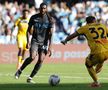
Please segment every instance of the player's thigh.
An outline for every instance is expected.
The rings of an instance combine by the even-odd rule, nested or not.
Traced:
[[[18,48],[23,48],[23,40],[21,36],[17,36],[17,42]]]
[[[108,58],[108,51],[105,52],[101,54],[104,56],[102,57],[105,62]]]
[[[85,63],[87,67],[91,67],[97,64],[98,62],[99,64],[99,62],[98,58],[96,54],[89,54],[86,59],[86,62]]]
[[[106,52],[102,52],[102,53],[91,54],[90,53],[86,59],[86,64],[90,65],[88,66],[93,66],[97,64],[102,64],[107,58],[108,60],[108,54],[107,56],[108,51],[106,54]]]
[[[38,50],[39,60],[43,62],[43,61],[45,58],[47,54],[47,50],[48,49],[44,48],[44,46],[40,46]]]
[[[23,39],[23,50],[25,50],[25,51],[29,49],[26,48],[27,42],[27,38],[25,36]]]
[[[31,43],[30,52],[30,56],[33,60],[35,58],[38,53],[37,54],[38,50],[38,45],[34,42]]]

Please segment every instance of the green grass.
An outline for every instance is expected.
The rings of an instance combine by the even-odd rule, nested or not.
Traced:
[[[14,79],[14,74],[16,70],[16,65],[14,64],[0,64],[0,90],[94,90],[108,90],[108,66],[106,63],[104,66],[101,73],[99,75],[98,73],[99,80],[102,84],[102,87],[98,88],[92,88],[88,86],[92,81],[92,80],[88,73],[84,64],[43,64],[43,65],[38,73],[33,79],[36,83],[37,84],[28,84],[26,83],[26,79],[29,75],[31,72],[33,68],[34,64],[29,65],[23,72],[18,80]],[[56,86],[53,87],[49,85],[48,80],[50,75],[53,75],[51,74],[56,74],[60,76],[60,84]]]

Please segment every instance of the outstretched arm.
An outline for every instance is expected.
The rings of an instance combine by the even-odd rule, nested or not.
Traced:
[[[68,41],[78,36],[79,34],[76,32],[74,32],[74,33],[68,36],[67,36],[65,40],[61,41],[61,43],[65,45],[67,42]]]

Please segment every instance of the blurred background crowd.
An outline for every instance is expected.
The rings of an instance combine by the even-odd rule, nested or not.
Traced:
[[[55,20],[55,24],[54,29],[52,42],[54,43],[52,44],[59,44],[61,40],[62,40],[67,36],[76,31],[77,29],[85,24],[85,18],[89,15],[95,15],[98,20],[98,22],[101,22],[108,26],[108,0],[0,0],[0,44],[15,44],[16,42],[17,28],[14,28],[14,24],[17,19],[22,15],[22,10],[25,8],[29,9],[30,13],[29,12],[29,17],[34,14],[39,12],[39,6],[43,1],[47,3],[48,7],[48,12],[53,16]],[[71,41],[71,43],[77,43],[75,44],[85,43],[86,41],[84,37],[80,35],[80,36]]]

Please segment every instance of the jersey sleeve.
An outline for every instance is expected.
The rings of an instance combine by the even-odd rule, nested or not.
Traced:
[[[34,16],[31,16],[30,20],[29,21],[28,25],[31,26],[34,24]]]
[[[16,26],[18,26],[19,22],[20,22],[20,18],[16,20],[15,25]]]
[[[79,28],[76,32],[79,34],[84,34],[85,32],[85,27],[83,26]]]

